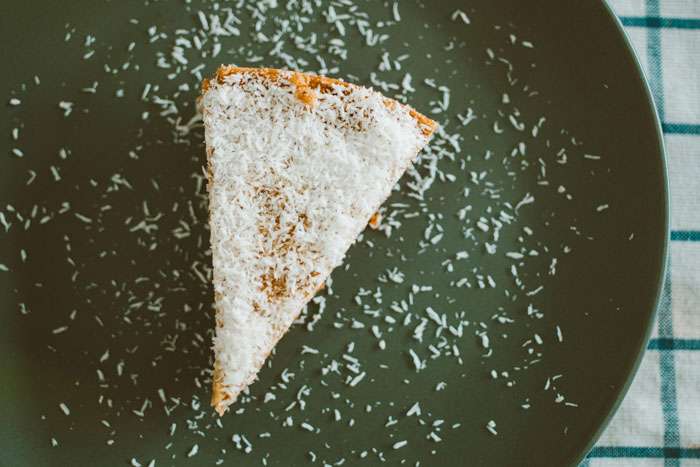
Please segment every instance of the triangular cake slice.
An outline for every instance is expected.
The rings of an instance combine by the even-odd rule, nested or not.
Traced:
[[[215,358],[212,404],[220,415],[254,379],[273,348],[347,252],[436,127],[435,122],[409,108],[374,91],[333,79],[285,70],[227,67],[220,68],[212,79],[204,81],[200,105],[203,118],[208,159],[211,239],[216,312]]]

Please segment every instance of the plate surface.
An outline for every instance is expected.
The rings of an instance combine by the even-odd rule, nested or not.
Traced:
[[[382,460],[409,465],[571,465],[582,459],[624,395],[645,348],[663,280],[667,237],[667,180],[659,127],[644,79],[620,28],[604,3],[585,1],[549,1],[535,9],[521,1],[424,2],[334,2],[332,8],[309,2],[258,2],[256,8],[195,1],[147,1],[140,5],[109,1],[15,2],[5,7],[0,31],[4,72],[0,170],[0,233],[0,296],[3,319],[0,334],[1,465],[148,465],[205,465],[221,460],[239,465],[376,464]],[[193,120],[200,77],[211,75],[219,64],[297,68],[343,77],[399,97],[438,121],[444,129],[387,203],[384,222],[393,232],[367,230],[332,276],[334,280],[285,338],[249,393],[220,420],[208,406],[213,293],[208,284],[208,239],[201,128]]]

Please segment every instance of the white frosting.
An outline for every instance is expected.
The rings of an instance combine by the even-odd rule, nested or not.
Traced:
[[[330,90],[314,91],[317,97],[312,108],[295,98],[295,86],[289,82],[290,72],[283,72],[276,81],[254,72],[228,74],[220,84],[214,78],[201,100],[209,165],[210,221],[218,325],[214,342],[217,373],[229,404],[245,386],[251,383],[271,350],[344,255],[428,138],[408,108],[388,100],[378,93],[358,86],[332,85]]]

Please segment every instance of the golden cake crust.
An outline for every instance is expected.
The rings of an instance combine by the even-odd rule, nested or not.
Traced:
[[[296,87],[295,97],[302,102],[312,107],[317,97],[313,91],[324,93],[328,92],[336,85],[359,88],[359,86],[339,80],[320,75],[312,75],[301,72],[268,68],[248,68],[229,65],[220,67],[212,78],[203,80],[202,95],[206,93],[213,79],[220,84],[225,84],[225,78],[230,75],[246,73],[256,74],[272,81],[277,81],[282,74]],[[409,113],[421,127],[423,135],[428,136],[437,128],[437,123],[420,113],[409,107]],[[384,104],[388,106],[403,105],[396,101],[385,97]]]

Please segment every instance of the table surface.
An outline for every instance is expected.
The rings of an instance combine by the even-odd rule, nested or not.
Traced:
[[[581,466],[589,467],[610,466],[700,466],[700,309],[697,305],[700,301],[700,2],[693,0],[610,0],[633,44],[647,76],[662,122],[668,159],[671,193],[671,238],[669,267],[657,323],[642,364],[628,394],[608,428]]]

